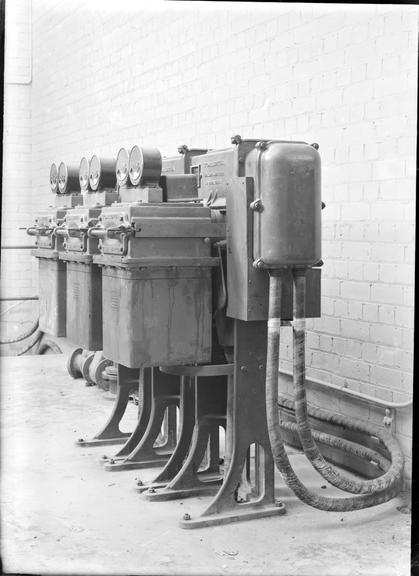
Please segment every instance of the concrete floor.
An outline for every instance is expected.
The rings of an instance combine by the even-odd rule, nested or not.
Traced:
[[[241,574],[317,576],[386,576],[404,576],[410,573],[410,516],[396,510],[405,503],[399,498],[373,509],[343,514],[327,513],[315,510],[298,501],[277,477],[277,495],[287,506],[286,516],[194,530],[182,530],[176,523],[186,511],[193,517],[198,516],[211,498],[205,497],[162,503],[145,501],[134,491],[135,479],[151,480],[159,469],[113,473],[104,471],[98,461],[103,453],[112,454],[115,448],[77,448],[73,440],[90,437],[103,425],[111,405],[97,388],[85,388],[82,380],[71,380],[66,371],[65,358],[61,355],[1,358],[2,393],[1,401],[2,474],[1,478],[2,514],[2,558],[4,572],[55,574]],[[294,466],[309,487],[317,489],[325,483],[306,462],[303,455],[296,454],[291,457]],[[136,418],[133,405],[128,416],[132,423]],[[338,491],[328,486],[327,492],[330,496]]]

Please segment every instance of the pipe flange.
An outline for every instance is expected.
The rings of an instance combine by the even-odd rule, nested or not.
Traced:
[[[82,355],[83,353],[83,349],[79,347],[73,350],[67,360],[67,370],[70,375],[71,376],[75,379],[80,378],[82,375],[80,369],[80,368],[75,365],[75,361],[77,357]]]
[[[82,361],[81,368],[81,372],[83,377],[86,381],[86,385],[91,386],[95,384],[90,375],[90,365],[91,365],[94,358],[95,354],[94,352],[88,354],[83,362]]]
[[[98,364],[95,370],[94,377],[97,386],[106,391],[109,390],[109,378],[105,378],[103,377],[105,370],[108,366],[113,365],[112,361],[107,359],[102,359]]]

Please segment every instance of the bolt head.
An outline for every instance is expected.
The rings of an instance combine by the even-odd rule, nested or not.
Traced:
[[[264,268],[264,261],[261,259],[259,259],[253,262],[253,267],[257,268],[258,269]]]
[[[279,507],[279,508],[283,506],[283,504],[281,500],[277,499],[275,499],[274,503],[275,507]]]
[[[137,481],[137,486],[143,486],[143,482],[140,480]]]
[[[78,441],[78,443],[84,443],[84,439],[83,438],[79,438]]]
[[[256,143],[256,148],[261,150],[262,151],[266,149],[268,145],[269,144],[265,141],[260,141]]]
[[[191,516],[187,513],[186,512],[183,516],[183,520],[187,521],[191,519]]]
[[[149,488],[148,492],[149,494],[153,494],[157,492],[156,491],[155,488],[151,488],[153,487]]]

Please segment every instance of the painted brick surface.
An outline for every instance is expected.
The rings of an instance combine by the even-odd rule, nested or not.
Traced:
[[[5,27],[4,114],[2,193],[2,246],[19,246],[32,244],[24,230],[19,229],[29,225],[32,219],[31,154],[31,80],[32,76],[31,31],[31,0],[16,0],[7,3]],[[1,260],[2,297],[19,297],[30,296],[37,292],[36,280],[33,276],[33,260],[28,250],[14,250],[2,249]],[[2,306],[2,329],[5,322],[21,321],[26,313],[26,319],[34,315],[37,304],[5,302]],[[3,312],[12,305],[10,312]]]
[[[83,155],[116,153],[120,146],[150,144],[159,147],[163,154],[173,154],[179,144],[212,148],[229,146],[230,136],[238,133],[245,137],[297,139],[319,143],[322,160],[322,194],[327,206],[323,213],[323,316],[308,322],[308,374],[392,402],[410,400],[412,392],[413,295],[417,74],[417,7],[407,6],[349,6],[283,4],[186,6],[175,2],[142,11],[133,3],[36,0],[33,9],[33,78],[31,91],[32,113],[32,175],[33,207],[49,203],[48,172],[52,161],[78,162]],[[384,412],[350,400],[313,392],[312,400],[331,408],[381,422]],[[397,417],[396,430],[409,455],[410,443],[409,410],[403,409]],[[284,330],[284,369],[290,366],[291,350],[289,334]]]

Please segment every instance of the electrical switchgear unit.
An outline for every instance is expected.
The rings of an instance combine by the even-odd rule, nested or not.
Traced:
[[[266,320],[268,315],[269,276],[259,271],[263,266],[263,261],[258,257],[259,245],[258,219],[263,217],[266,221],[272,223],[270,230],[265,224],[263,228],[267,246],[269,246],[269,233],[275,241],[280,233],[276,214],[277,204],[284,203],[283,190],[286,182],[274,193],[279,182],[286,177],[288,166],[280,166],[275,158],[268,161],[267,165],[277,167],[277,181],[273,182],[272,174],[262,174],[265,179],[263,186],[270,180],[270,204],[264,211],[261,199],[257,197],[262,168],[258,164],[261,147],[265,146],[265,141],[242,139],[239,135],[231,139],[235,147],[211,151],[206,154],[195,156],[192,160],[190,171],[197,176],[198,196],[206,204],[217,210],[225,210],[236,217],[227,218],[228,249],[226,254],[227,284],[228,301],[227,306],[227,316],[247,321]],[[308,242],[302,232],[301,239],[305,241],[305,246],[311,245],[315,256],[311,266],[307,271],[306,317],[320,317],[321,264],[319,253],[320,231],[317,236]],[[301,170],[310,171],[308,178],[316,180],[316,195],[306,200],[306,214],[318,202],[321,207],[320,192],[320,176],[318,160],[313,171],[313,160],[318,154],[315,149],[304,142],[292,141],[269,140],[275,151],[289,149],[302,157],[304,152],[310,160],[307,165],[300,161],[303,166]],[[282,320],[292,320],[293,308],[293,297],[292,276],[289,270],[283,273]],[[281,226],[290,228],[293,222],[299,222],[294,227],[299,230],[305,226],[298,213],[299,199],[293,195],[293,213],[288,213],[286,207],[281,207]]]
[[[121,174],[128,170],[131,188],[120,188],[121,200],[128,189],[131,202],[122,202],[103,209],[97,227],[91,231],[91,235],[99,238],[100,256],[94,256],[94,262],[102,266],[103,299],[104,353],[107,358],[131,368],[172,364],[201,363],[211,359],[211,327],[212,323],[211,296],[211,269],[218,264],[218,259],[212,256],[211,246],[216,240],[225,236],[225,223],[213,222],[210,208],[197,205],[193,202],[179,203],[173,200],[184,187],[184,181],[193,182],[195,187],[189,198],[196,197],[196,179],[187,175],[168,175],[166,185],[171,197],[163,203],[163,189],[159,186],[162,163],[158,150],[134,147],[129,154],[128,168],[120,169]],[[158,197],[158,203],[150,201]]]
[[[378,464],[370,479],[358,481],[343,477],[320,453],[311,434],[305,395],[305,317],[320,317],[321,231],[320,157],[315,144],[277,140],[246,140],[234,135],[231,148],[221,150],[179,149],[180,156],[163,159],[158,149],[137,147],[119,150],[116,160],[82,159],[78,175],[81,191],[70,200],[75,175],[65,164],[51,170],[50,181],[56,193],[56,210],[42,215],[28,232],[37,237],[37,253],[47,296],[58,306],[67,295],[66,327],[69,338],[86,349],[103,349],[101,360],[118,366],[106,366],[106,378],[117,380],[117,396],[111,416],[102,431],[89,441],[79,439],[79,446],[124,444],[113,458],[103,457],[104,470],[114,471],[164,465],[153,482],[136,484],[148,500],[165,500],[203,494],[215,494],[203,513],[193,519],[186,513],[179,525],[187,529],[284,514],[286,506],[275,498],[274,464],[287,484],[301,500],[322,510],[349,511],[385,502],[399,492],[404,460],[396,442],[372,426],[363,427],[346,419],[347,428],[379,439],[390,462],[372,449],[321,433],[322,442]],[[282,442],[291,434],[297,437],[311,463],[329,483],[359,496],[336,499],[312,494],[295,475]],[[291,405],[296,421],[280,421],[278,408],[290,407],[278,394],[280,329],[284,324],[293,328],[293,380],[296,401]],[[123,433],[119,427],[131,393],[137,386],[142,408],[132,434]],[[56,265],[67,263],[65,287],[61,293],[55,285],[61,275],[47,263],[54,259]],[[225,430],[224,467],[220,467],[220,427]],[[165,443],[156,442],[165,421],[168,434]],[[59,314],[51,308],[48,319],[57,321]]]
[[[62,225],[56,229],[56,235],[62,239],[63,249],[59,256],[60,260],[67,262],[67,279],[66,283],[67,299],[67,310],[66,314],[67,336],[71,342],[88,350],[102,350],[102,277],[101,272],[97,265],[93,263],[93,255],[98,253],[98,238],[90,237],[89,232],[97,223],[100,216],[102,207],[117,200],[118,194],[113,188],[116,184],[115,168],[116,164],[116,159],[101,159],[94,155],[89,162],[84,158],[80,162],[78,180],[82,190],[83,206],[75,208],[65,216]]]
[[[73,189],[65,183],[59,187],[59,171],[56,164],[52,164],[50,170],[50,185],[51,191],[54,195],[54,205],[47,209],[39,211],[36,215],[34,225],[27,230],[28,234],[35,237],[36,249],[31,252],[38,259],[39,273],[39,326],[42,331],[56,337],[66,336],[66,264],[59,260],[59,253],[64,250],[62,239],[56,236],[56,230],[62,223],[68,211],[81,204],[82,200],[80,192]],[[62,162],[60,165],[62,173],[67,171]]]

